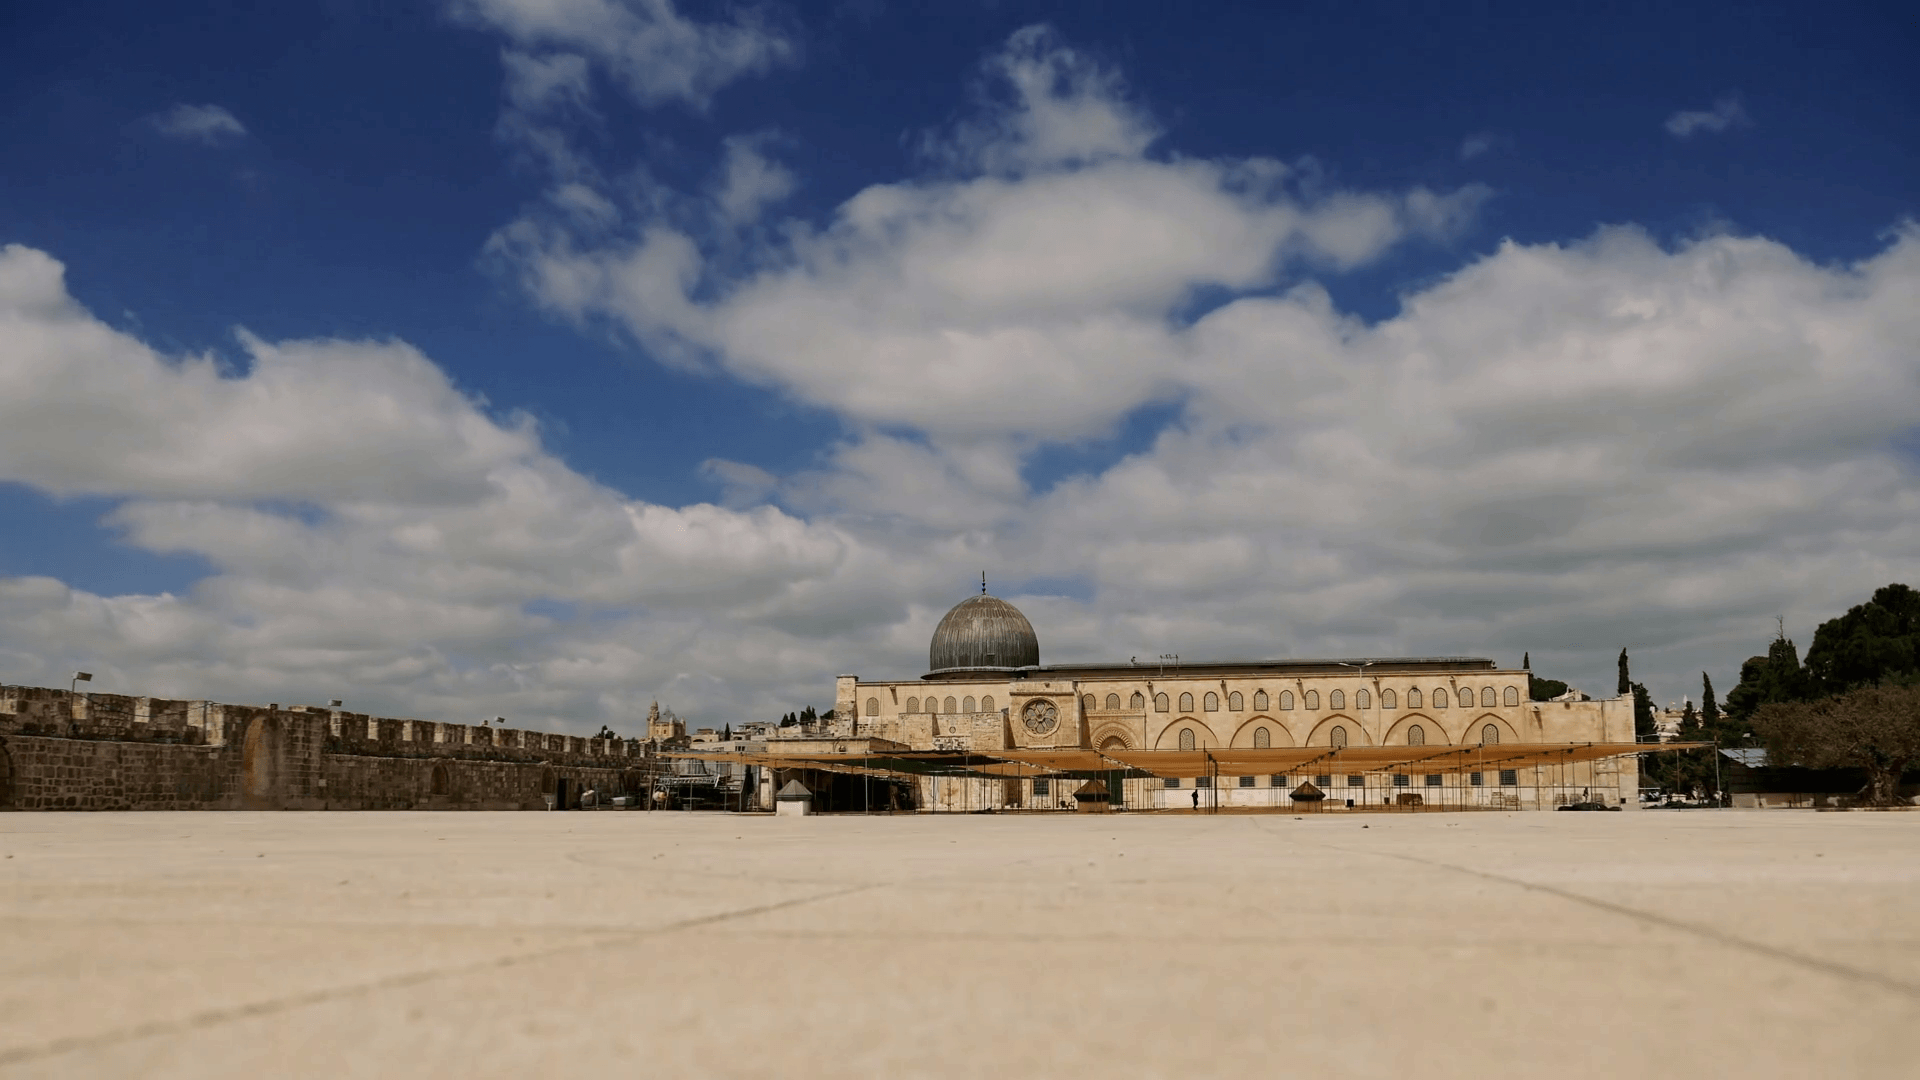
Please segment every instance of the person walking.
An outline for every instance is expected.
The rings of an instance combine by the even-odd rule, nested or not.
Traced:
[[[1196,789],[1191,794],[1193,808],[1197,811],[1199,807],[1200,797],[1198,790]]]

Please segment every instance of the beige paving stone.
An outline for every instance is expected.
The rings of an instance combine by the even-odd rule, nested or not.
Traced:
[[[0,814],[0,1076],[1046,1076],[1381,1075],[1466,1076],[1912,1076],[1920,1054],[1920,815],[1726,811],[1583,814],[944,816],[774,818],[672,813],[242,813]]]

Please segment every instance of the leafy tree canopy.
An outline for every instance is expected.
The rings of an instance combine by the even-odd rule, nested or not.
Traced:
[[[1865,797],[1872,805],[1890,805],[1901,801],[1898,791],[1902,774],[1920,760],[1920,685],[1858,688],[1844,695],[1813,702],[1775,702],[1762,705],[1755,714],[1754,726],[1766,743],[1770,761],[1820,768],[1851,767],[1864,769],[1869,777]]]
[[[1911,682],[1920,672],[1920,592],[1897,582],[1876,590],[1869,602],[1853,607],[1845,614],[1822,624],[1816,631],[1806,657],[1806,669],[1816,691],[1831,694],[1886,681]]]
[[[1530,701],[1546,701],[1566,693],[1569,686],[1563,681],[1540,678],[1529,674],[1529,687]]]
[[[1805,701],[1811,697],[1812,683],[1800,664],[1796,645],[1789,639],[1780,636],[1769,647],[1767,654],[1750,658],[1742,664],[1740,682],[1726,697],[1725,714],[1728,719],[1737,722],[1743,730],[1759,707],[1766,704]]]

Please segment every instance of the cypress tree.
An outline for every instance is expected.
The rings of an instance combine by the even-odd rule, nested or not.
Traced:
[[[1629,673],[1629,662],[1627,650],[1623,648],[1619,655],[1617,664],[1618,670],[1617,695],[1624,696],[1631,693],[1633,686]]]

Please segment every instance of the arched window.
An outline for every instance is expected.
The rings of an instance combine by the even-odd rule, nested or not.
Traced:
[[[1213,692],[1207,692],[1204,697],[1204,705],[1205,711],[1213,712],[1219,710],[1219,699],[1217,694]]]
[[[1481,734],[1481,743],[1488,745],[1494,745],[1500,742],[1499,731],[1496,725],[1488,724],[1483,727]]]
[[[1183,712],[1189,712],[1193,711],[1194,705],[1194,700],[1191,693],[1184,692],[1180,695],[1179,702],[1179,709]]]
[[[1407,695],[1408,700],[1407,705],[1409,709],[1416,709],[1422,707],[1422,693],[1420,689],[1416,687],[1408,688]]]
[[[1459,703],[1462,708],[1471,708],[1474,702],[1474,698],[1472,689],[1468,687],[1458,687],[1458,693]]]
[[[1183,728],[1180,732],[1178,738],[1178,746],[1180,750],[1189,751],[1195,749],[1195,738],[1193,730],[1189,728]]]
[[[1094,695],[1088,694],[1083,696],[1082,703],[1084,711],[1093,712],[1096,708]]]
[[[1329,693],[1328,698],[1329,708],[1336,710],[1345,708],[1345,696],[1343,690],[1335,689]]]
[[[1145,697],[1141,692],[1135,691],[1131,696],[1129,703],[1129,708],[1136,711],[1144,710],[1145,706]]]
[[[1261,726],[1255,730],[1253,737],[1253,746],[1257,749],[1271,748],[1271,732],[1267,727]]]
[[[1432,692],[1432,699],[1433,707],[1437,709],[1444,709],[1449,707],[1450,700],[1450,696],[1445,688],[1435,688]]]
[[[965,713],[972,713],[976,711],[976,703],[974,698],[969,695],[963,699],[961,711]]]
[[[1348,744],[1348,733],[1344,726],[1336,725],[1330,731],[1330,744],[1337,748],[1345,748]]]
[[[925,701],[925,711],[930,714],[938,714],[939,711],[937,699],[930,695]]]
[[[944,700],[943,705],[943,712],[951,714],[957,711],[957,702],[955,698],[951,696],[947,696]]]
[[[1309,690],[1305,692],[1303,706],[1307,710],[1318,710],[1320,707],[1320,700],[1318,690]]]
[[[1244,711],[1244,697],[1239,691],[1229,692],[1228,699],[1228,710],[1235,712]]]
[[[905,711],[910,714],[919,712],[920,702],[917,697],[909,697],[906,703],[906,707]]]
[[[877,698],[869,697],[866,702],[865,711],[866,715],[873,716],[878,714],[879,710],[879,704]]]
[[[1120,699],[1117,693],[1111,693],[1106,697],[1105,708],[1110,711],[1120,711]]]
[[[1168,695],[1163,692],[1155,694],[1155,711],[1160,712],[1168,712],[1170,708],[1170,700]]]
[[[1504,691],[1504,705],[1510,707],[1519,705],[1519,693],[1517,687],[1513,686],[1507,686]]]
[[[1492,686],[1482,687],[1481,694],[1481,706],[1488,708],[1497,706],[1497,698],[1496,691]]]
[[[1291,690],[1281,691],[1279,708],[1284,711],[1290,711],[1294,709],[1295,703],[1294,695]]]
[[[1254,696],[1254,707],[1255,711],[1266,711],[1269,707],[1269,700],[1266,690],[1257,690]]]
[[[1419,723],[1409,726],[1406,735],[1407,746],[1422,746],[1425,744],[1424,729]]]
[[[980,708],[982,712],[990,712],[995,711],[995,706],[994,699],[990,696],[985,696],[981,699]]]
[[[1356,692],[1356,697],[1355,708],[1361,710],[1365,710],[1371,707],[1369,691],[1363,688]]]
[[[1393,709],[1397,707],[1395,691],[1390,688],[1380,691],[1381,705],[1382,709]]]

